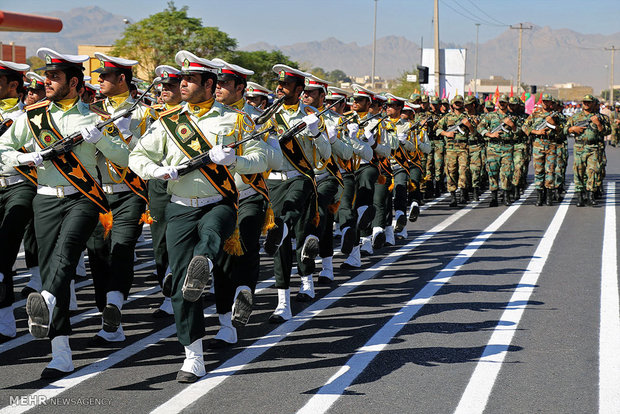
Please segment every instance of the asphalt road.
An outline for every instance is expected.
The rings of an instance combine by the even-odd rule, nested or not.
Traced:
[[[93,288],[88,278],[78,280],[78,311],[74,313],[71,344],[76,372],[51,384],[38,378],[51,357],[49,340],[34,340],[27,332],[24,302],[17,303],[18,338],[0,345],[0,412],[104,413],[115,412],[319,413],[620,413],[620,322],[617,255],[617,206],[620,194],[620,149],[607,148],[608,166],[604,197],[596,207],[576,208],[571,187],[563,203],[536,208],[533,188],[513,206],[488,208],[488,192],[480,202],[451,209],[445,196],[426,205],[419,220],[408,225],[409,238],[364,260],[364,267],[357,271],[336,271],[336,281],[330,286],[317,285],[317,295],[313,303],[293,303],[294,319],[278,326],[266,322],[278,299],[273,285],[271,259],[263,257],[255,310],[247,327],[239,332],[239,342],[227,350],[205,352],[207,376],[189,387],[174,380],[184,358],[182,347],[176,340],[174,321],[150,316],[163,299],[156,282],[148,278],[154,267],[148,227],[137,252],[136,277],[130,302],[123,307],[123,323],[127,340],[115,347],[88,348],[88,339],[100,329],[100,316],[95,312]],[[213,299],[204,297],[208,340],[218,331]],[[293,277],[292,298],[298,289],[299,279]],[[27,277],[20,277],[17,292],[27,283]],[[344,258],[337,255],[334,261],[336,269]],[[572,157],[567,182],[572,183]],[[22,276],[25,271],[21,258],[18,264]]]

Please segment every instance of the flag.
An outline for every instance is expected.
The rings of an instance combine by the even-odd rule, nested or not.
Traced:
[[[500,96],[499,90],[498,86],[496,86],[496,90],[493,98],[493,101],[496,105]]]
[[[526,101],[527,97],[526,98],[526,94],[524,91],[521,96],[521,101],[524,102]]]
[[[532,113],[534,109],[535,103],[535,95],[532,95],[526,100],[525,105],[525,111],[528,115]]]
[[[514,96],[513,87],[513,86],[511,83],[511,88],[510,95],[508,96],[512,97]]]
[[[472,94],[471,88],[468,87],[468,96],[471,96]]]
[[[542,94],[543,96],[542,91],[539,95],[539,97],[538,104],[541,105],[542,105]]]

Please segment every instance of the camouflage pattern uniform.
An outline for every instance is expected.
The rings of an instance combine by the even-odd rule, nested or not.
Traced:
[[[515,117],[513,120],[517,125],[517,129],[514,134],[513,157],[513,172],[512,183],[514,191],[514,201],[520,197],[520,192],[525,189],[528,165],[529,163],[529,139],[523,131],[522,128],[527,116],[521,109],[519,98],[511,97],[509,100],[510,105],[514,103],[519,104],[519,109],[514,113]]]
[[[566,170],[568,161],[568,148],[567,137],[563,130],[563,127],[568,119],[562,112],[561,103],[558,99],[556,102],[556,109],[559,113],[558,117],[558,121],[562,128],[558,133],[557,150],[556,156],[557,158],[555,176],[555,187],[558,191],[562,191],[564,187]]]
[[[600,176],[602,172],[600,154],[600,144],[611,131],[609,119],[606,115],[588,112],[584,110],[572,116],[567,122],[564,128],[564,133],[570,135],[569,129],[581,122],[586,124],[584,131],[580,134],[572,134],[575,140],[574,149],[574,163],[573,167],[574,175],[575,190],[578,194],[578,206],[583,206],[583,190],[587,191],[588,203],[595,205],[594,194],[599,184]],[[601,132],[591,120],[594,115],[598,116],[603,126],[603,130]],[[590,95],[586,95],[584,99],[592,100],[596,99]]]
[[[468,144],[468,157],[471,185],[475,200],[477,201],[481,192],[481,185],[483,170],[483,154],[485,151],[484,139],[476,129],[474,133],[470,134]],[[470,117],[475,128],[480,122],[480,116],[475,114],[470,114]],[[465,99],[465,105],[473,103],[477,104],[477,99],[473,96],[467,96]]]

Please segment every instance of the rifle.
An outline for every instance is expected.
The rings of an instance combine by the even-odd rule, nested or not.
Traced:
[[[271,105],[267,108],[264,111],[261,115],[257,117],[255,121],[254,121],[256,125],[261,125],[268,121],[273,115],[277,112],[284,102],[285,96],[283,96],[273,101]]]
[[[547,117],[545,117],[540,123],[534,126],[534,130],[540,130],[544,128],[549,128],[555,130],[556,126],[551,124],[547,121]],[[555,111],[548,115],[548,117],[554,118],[560,115],[558,111]]]
[[[286,143],[296,135],[302,132],[306,127],[306,122],[300,121],[295,125],[282,134],[279,140],[282,143]],[[322,111],[316,114],[317,118],[321,116],[333,107],[338,104],[346,98],[342,97],[335,101],[327,107]]]
[[[503,119],[502,122],[495,128],[490,132],[492,133],[499,132],[500,130],[505,133],[508,133],[513,132],[506,128],[507,126]],[[506,116],[509,117],[514,123],[514,119],[512,116],[508,115]]]
[[[356,115],[357,117],[357,113],[354,112],[354,113],[341,122],[337,127],[338,130],[341,131],[345,129],[346,125],[347,124],[354,119]]]
[[[40,152],[43,160],[50,160],[69,152],[77,145],[84,141],[80,131],[78,131],[58,141],[49,147]],[[111,124],[118,119],[129,116],[138,106],[140,102],[144,99],[146,95],[153,87],[157,83],[161,81],[161,77],[156,77],[151,84],[135,101],[130,108],[106,120],[96,123],[95,127],[101,131],[107,126]]]
[[[453,125],[446,130],[446,132],[451,132],[458,131],[461,135],[465,135],[465,131],[461,128],[461,126],[463,123],[464,118],[463,117],[457,124]]]
[[[212,163],[209,153],[209,150],[177,166],[178,173],[179,177],[185,175],[195,170],[203,167],[207,165]],[[274,125],[265,130],[252,133],[251,135],[242,140],[234,142],[225,146],[226,148],[230,148],[234,149],[238,147],[244,143],[251,140],[259,138],[265,134],[276,130]]]
[[[0,124],[0,136],[4,134],[11,126],[14,122],[14,120],[9,118],[5,120]]]

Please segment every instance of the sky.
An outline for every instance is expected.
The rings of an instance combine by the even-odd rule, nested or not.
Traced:
[[[345,42],[356,42],[361,45],[372,44],[375,0],[176,0],[176,7],[189,6],[189,15],[201,18],[204,26],[216,26],[237,40],[239,48],[260,41],[279,46],[334,37]],[[554,29],[567,28],[586,34],[609,34],[620,32],[620,0],[489,0],[439,0],[440,42],[462,44],[476,39],[476,23],[480,23],[479,34],[480,42],[492,39],[507,29],[509,25],[528,22],[541,26],[549,26]],[[403,36],[419,44],[423,40],[424,47],[431,47],[433,40],[433,0],[376,0],[377,12],[377,38],[392,35]],[[136,21],[167,8],[168,0],[107,0],[103,1],[81,0],[25,0],[20,2],[5,0],[0,0],[0,10],[35,14],[88,6],[98,6],[112,13],[131,17],[131,21]]]

